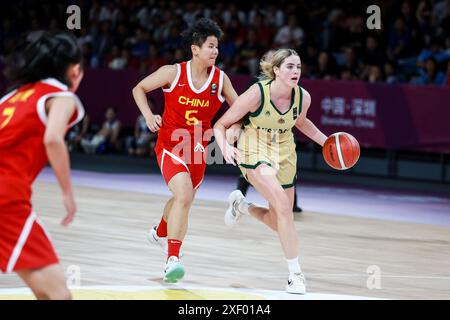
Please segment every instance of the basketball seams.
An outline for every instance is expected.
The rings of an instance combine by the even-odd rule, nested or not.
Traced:
[[[330,152],[329,157],[331,161],[334,165],[336,169],[339,169],[340,164],[339,161],[337,148],[335,143],[330,143]],[[334,157],[334,162],[333,160]]]
[[[337,133],[335,136],[336,149],[340,165],[341,165],[341,170],[343,170],[347,169],[347,168],[344,161],[340,144],[340,138],[341,133]]]
[[[322,153],[325,160],[329,165],[335,169],[339,169],[339,161],[337,158],[337,154],[336,147],[335,143],[331,143],[334,140],[328,139],[325,143],[323,147],[323,151]]]
[[[347,148],[345,148],[345,145],[349,145],[350,147],[351,153],[351,157],[349,158],[347,153],[345,152],[343,153],[343,159],[347,170],[348,169],[351,167],[352,159],[354,159],[355,154],[354,153],[354,147],[353,142],[349,134],[343,134],[341,135],[340,136],[340,140],[342,147],[343,145],[345,150],[346,151],[349,149]]]

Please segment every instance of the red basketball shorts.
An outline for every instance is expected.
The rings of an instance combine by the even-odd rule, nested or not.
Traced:
[[[170,180],[177,174],[181,172],[186,172],[190,175],[193,186],[195,190],[199,188],[203,180],[206,167],[205,160],[198,163],[187,163],[182,159],[164,148],[161,149],[157,151],[157,161],[166,184],[169,184]]]
[[[53,264],[60,263],[51,242],[50,237],[44,228],[35,212],[31,210],[31,213],[21,214],[16,213],[0,212],[0,271],[9,273],[18,270],[27,269],[38,269]]]

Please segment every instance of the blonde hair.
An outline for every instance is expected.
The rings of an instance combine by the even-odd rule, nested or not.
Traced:
[[[299,56],[296,51],[292,49],[283,48],[276,50],[270,50],[264,55],[260,61],[260,65],[261,73],[259,77],[259,80],[275,79],[274,67],[280,67],[286,58],[292,55]]]

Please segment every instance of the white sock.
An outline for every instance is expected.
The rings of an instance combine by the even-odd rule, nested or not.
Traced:
[[[288,265],[289,273],[293,274],[294,273],[302,273],[302,271],[299,262],[298,257],[291,259],[286,259]]]

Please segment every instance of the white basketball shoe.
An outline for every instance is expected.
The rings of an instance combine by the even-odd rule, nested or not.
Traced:
[[[149,242],[160,247],[163,252],[167,255],[168,253],[168,238],[166,237],[159,237],[157,234],[157,226],[152,227],[147,235],[147,238]],[[181,257],[185,256],[181,249],[179,255]]]
[[[239,210],[239,204],[246,199],[240,190],[236,190],[232,192],[231,192],[228,198],[229,207],[228,208],[224,216],[224,221],[226,226],[230,228],[234,227],[239,221],[244,213]]]
[[[291,273],[289,276],[286,287],[286,291],[287,293],[296,294],[306,294],[306,281],[305,276],[301,273]]]
[[[157,234],[157,226],[152,227],[147,235],[147,238],[150,243],[157,245],[162,249],[165,254],[167,254],[168,248],[167,237],[159,237]]]

